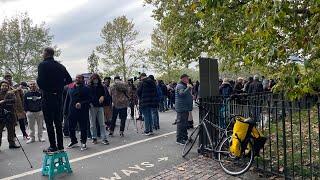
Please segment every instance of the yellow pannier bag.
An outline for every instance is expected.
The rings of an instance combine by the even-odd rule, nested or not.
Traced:
[[[237,117],[233,128],[232,141],[231,145],[229,149],[231,153],[235,156],[240,157],[241,153],[242,142],[244,141],[248,133],[250,126],[250,124],[243,121],[246,120],[242,117]]]
[[[261,131],[259,130],[255,127],[253,127],[252,130],[251,134],[254,138],[258,139],[259,138],[262,136],[263,136]]]
[[[267,139],[260,130],[255,127],[253,127],[251,133],[251,135],[254,139],[254,148],[253,146],[254,154],[255,156],[259,156],[260,149],[261,150],[264,146],[265,144]]]

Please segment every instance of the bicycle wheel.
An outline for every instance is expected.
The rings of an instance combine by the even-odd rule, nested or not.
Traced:
[[[218,157],[219,163],[221,167],[227,174],[235,176],[240,175],[248,171],[251,166],[253,162],[254,157],[254,153],[252,149],[253,145],[251,141],[249,141],[246,150],[242,153],[240,157],[235,157],[237,156],[232,155],[229,149],[232,141],[232,137],[227,137],[229,138],[225,138],[219,146],[218,151]]]
[[[190,151],[197,140],[199,136],[199,132],[200,126],[197,126],[188,138],[185,145],[184,146],[182,154],[182,157],[186,157]]]

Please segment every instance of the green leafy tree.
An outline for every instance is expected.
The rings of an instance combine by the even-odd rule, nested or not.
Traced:
[[[162,30],[160,25],[158,27],[154,29],[152,34],[151,37],[152,42],[152,46],[148,53],[149,61],[151,66],[155,71],[156,73],[166,75],[169,77],[173,75],[173,71],[174,71],[179,68],[179,66],[169,46],[170,46],[170,42],[172,39],[174,37],[167,32]]]
[[[140,54],[141,56],[139,49],[136,48],[141,41],[137,40],[138,32],[134,27],[134,23],[128,20],[126,16],[121,16],[116,18],[112,21],[106,23],[101,32],[101,37],[104,41],[104,43],[96,48],[98,52],[103,55],[102,61],[105,65],[105,70],[106,74],[121,75],[125,80],[136,72],[138,67],[140,66],[139,62]]]
[[[39,63],[42,59],[42,52],[44,48],[52,45],[53,36],[49,34],[49,29],[45,27],[44,23],[40,25],[34,25],[32,21],[27,14],[20,14],[20,15],[13,17],[9,19],[5,19],[0,26],[0,66],[2,74],[6,72],[11,73],[15,81],[19,82],[23,80],[27,80],[36,77],[36,70]],[[59,56],[59,50],[57,54]]]
[[[210,56],[219,58],[220,69],[230,72],[234,71],[259,72],[278,81],[275,91],[285,92],[288,98],[294,99],[298,98],[305,94],[315,93],[320,85],[320,74],[316,69],[320,64],[319,55],[320,46],[319,39],[320,1],[277,1],[263,0],[259,1],[241,0],[228,1],[218,0],[184,1],[178,1],[167,2],[163,0],[146,0],[146,2],[155,6],[154,16],[160,23],[176,32],[181,42],[189,42],[190,38],[194,38],[193,42],[199,42],[192,44],[197,56],[199,48]],[[193,28],[197,31],[189,36],[184,36],[179,33],[181,28],[185,32],[190,32]],[[186,49],[182,46],[176,46],[177,52],[186,51],[192,51],[192,48]],[[301,61],[297,63],[290,58],[292,56],[300,57]],[[180,19],[180,23],[175,24],[173,23]],[[190,27],[189,30],[180,27]],[[183,19],[188,17],[188,21]]]
[[[192,10],[188,8],[187,4],[190,4],[186,1],[174,0],[173,1],[159,0],[145,0],[146,3],[152,5],[156,7],[153,11],[153,16],[160,24],[162,31],[163,31],[172,36],[168,47],[175,57],[177,63],[178,63],[186,68],[188,68],[191,63],[197,61],[202,51],[202,47],[204,42],[202,40],[202,35],[199,30],[200,28],[199,21],[199,17],[195,16]]]
[[[88,58],[87,60],[88,66],[88,71],[91,73],[99,73],[99,64],[100,58],[96,55],[94,49],[91,54]]]

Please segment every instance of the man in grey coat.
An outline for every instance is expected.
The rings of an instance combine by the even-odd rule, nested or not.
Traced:
[[[180,145],[184,145],[185,144],[188,137],[187,129],[188,125],[188,120],[189,112],[192,111],[193,107],[193,98],[191,93],[192,87],[192,86],[189,82],[189,77],[186,73],[180,76],[181,81],[177,84],[175,91],[175,107],[177,114],[177,139],[176,143]]]

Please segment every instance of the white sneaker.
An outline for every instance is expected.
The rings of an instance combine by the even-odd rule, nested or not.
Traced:
[[[35,140],[31,138],[28,140],[27,140],[26,144],[29,144],[35,142]]]
[[[87,150],[87,145],[82,143],[81,144],[81,151]]]
[[[43,138],[39,138],[39,142],[45,142],[45,139]]]

